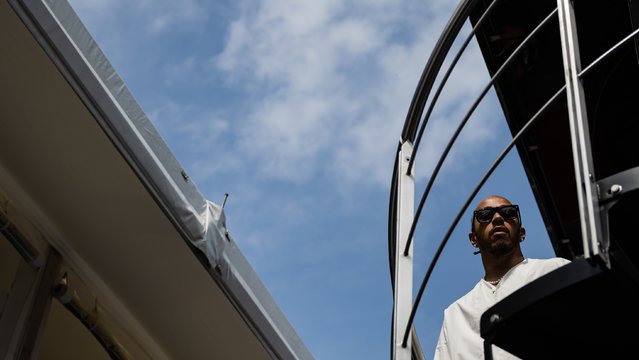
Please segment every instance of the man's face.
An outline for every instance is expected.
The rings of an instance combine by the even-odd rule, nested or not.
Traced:
[[[505,219],[496,210],[491,220],[487,223],[482,223],[473,218],[473,231],[469,235],[472,244],[477,245],[481,251],[486,251],[493,254],[506,253],[517,247],[525,231],[521,226],[517,218]],[[486,198],[479,203],[476,210],[482,209],[488,207],[498,207],[504,205],[511,205],[510,201],[504,198],[495,196]]]

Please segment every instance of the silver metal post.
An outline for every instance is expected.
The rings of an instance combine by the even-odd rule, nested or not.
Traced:
[[[393,325],[393,342],[392,359],[397,360],[411,360],[411,337],[403,347],[402,341],[411,311],[412,305],[413,259],[413,246],[409,249],[407,255],[403,255],[414,216],[414,184],[413,167],[409,175],[408,170],[410,160],[413,155],[413,145],[408,140],[402,144],[399,154],[398,168],[397,215],[397,239],[395,247],[394,292]]]
[[[583,246],[585,258],[600,256],[610,266],[607,250],[608,246],[607,240],[602,237],[599,207],[591,149],[587,115],[583,85],[578,75],[581,69],[576,23],[573,5],[570,0],[558,0],[559,20],[562,48],[562,52],[566,82],[567,99],[570,127],[573,158],[574,162]]]

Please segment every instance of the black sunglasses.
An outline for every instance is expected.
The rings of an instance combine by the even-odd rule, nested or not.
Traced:
[[[476,220],[481,223],[489,223],[492,219],[495,213],[497,211],[504,220],[516,219],[520,222],[520,216],[519,209],[518,205],[503,205],[496,207],[488,207],[473,211],[473,215]]]

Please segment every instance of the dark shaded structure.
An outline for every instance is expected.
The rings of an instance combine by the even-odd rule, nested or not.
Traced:
[[[584,248],[580,216],[578,189],[584,185],[576,182],[572,136],[568,120],[571,115],[565,97],[551,106],[516,145],[557,255],[573,260],[573,263],[526,286],[485,313],[481,323],[482,337],[523,358],[604,358],[636,353],[632,333],[621,329],[638,323],[639,315],[635,305],[639,299],[639,257],[637,235],[632,229],[639,216],[639,118],[639,70],[637,38],[628,38],[637,28],[639,8],[631,1],[599,2],[574,0],[574,29],[578,35],[577,54],[583,70],[580,75],[587,137],[581,152],[591,158],[590,179],[597,193],[595,214],[598,218],[600,254],[590,254]],[[495,85],[508,124],[513,134],[517,133],[542,105],[566,83],[559,20],[555,20],[526,44],[525,48]],[[502,1],[478,32],[477,37],[489,71],[494,74],[505,59],[542,20],[558,6],[556,1]],[[475,24],[490,2],[482,0],[472,12],[470,19]]]

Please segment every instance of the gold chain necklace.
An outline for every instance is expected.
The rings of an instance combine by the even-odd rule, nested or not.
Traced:
[[[486,280],[484,276],[484,279],[485,281],[494,286],[496,286],[500,282],[503,277],[503,274],[502,276],[495,280],[491,281]],[[525,259],[522,259],[520,262],[515,265],[516,266],[511,267],[511,269],[518,265],[522,263]]]

